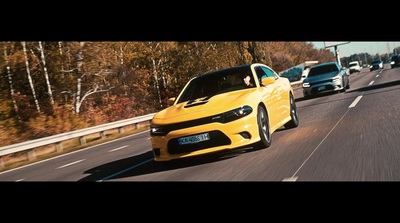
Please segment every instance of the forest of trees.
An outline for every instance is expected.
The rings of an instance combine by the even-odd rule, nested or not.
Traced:
[[[302,42],[257,42],[253,41],[229,42],[80,42],[43,41],[30,42],[20,41],[16,42],[0,42],[0,107],[0,146],[42,137],[151,113],[166,108],[168,99],[177,96],[188,80],[204,73],[235,66],[258,62],[266,64],[278,72],[309,60],[317,60],[321,63],[335,61],[333,53],[327,49],[315,49],[312,43]]]

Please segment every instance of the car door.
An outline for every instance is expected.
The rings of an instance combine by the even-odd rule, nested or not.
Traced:
[[[262,79],[263,79],[267,77],[275,77],[272,71],[265,67],[261,66],[256,66],[255,69],[261,88],[261,94],[262,100],[265,104],[267,108],[270,121],[270,125],[272,129],[273,128],[278,124],[281,119],[280,102],[282,96],[281,93],[282,90],[279,84],[279,81],[272,84],[266,86],[262,85]]]
[[[275,83],[277,91],[278,96],[277,99],[277,111],[279,115],[279,122],[286,118],[288,117],[286,116],[290,116],[290,102],[289,97],[290,85],[286,78],[282,78],[272,70],[266,67],[262,67],[262,69],[266,72],[268,76],[274,77],[276,81]]]

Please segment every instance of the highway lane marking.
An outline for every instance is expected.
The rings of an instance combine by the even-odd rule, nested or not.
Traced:
[[[334,126],[322,140],[312,152],[300,166],[292,176],[288,178],[284,178],[284,180],[287,179],[293,179],[297,180],[298,176],[296,176],[296,175],[305,164],[312,156],[323,143],[333,131],[341,121],[351,109],[347,109],[347,110],[342,116],[339,120]]]
[[[345,116],[350,110],[350,108],[352,108],[356,106],[363,96],[364,92],[362,92],[362,94],[356,98],[348,108],[348,109],[335,125],[323,139],[317,146],[313,151],[302,164],[296,171],[293,175],[293,176],[288,178],[284,178],[283,181],[296,181],[298,177],[296,175],[299,171],[305,164],[315,152],[322,144],[336,127]],[[370,85],[374,83],[374,81],[371,81]]]
[[[26,179],[27,178],[24,178],[20,179],[14,181],[16,182],[20,182]]]
[[[152,159],[149,159],[140,163],[123,170],[108,176],[101,179],[95,182],[102,182],[116,176],[133,169],[149,162],[154,160],[154,158],[150,158]]]
[[[363,96],[364,95],[359,95],[361,96],[358,96],[348,108],[352,108],[355,107],[360,100]]]
[[[83,159],[81,160],[80,160],[66,164],[62,166],[55,168],[58,169],[59,169],[67,167],[81,162],[87,159]]]
[[[284,182],[295,182],[296,181],[298,177],[297,176],[295,177],[285,178],[281,181]]]
[[[66,156],[76,153],[84,151],[100,146],[107,144],[112,143],[119,140],[126,139],[126,138],[135,136],[140,134],[147,133],[151,130],[145,130],[145,131],[137,133],[113,140],[96,145],[91,146],[84,149],[77,150],[69,153],[67,153],[57,156],[47,159],[46,159],[29,164],[1,172],[0,171],[0,175],[10,172],[18,170],[24,168],[32,166],[38,164],[42,163]]]
[[[373,84],[374,82],[375,81],[371,81],[368,85],[369,86]]]
[[[122,146],[108,151],[111,152],[112,152],[120,150],[129,146],[130,145],[124,145],[126,146]]]
[[[376,78],[379,77],[379,73],[378,75],[377,73]]]

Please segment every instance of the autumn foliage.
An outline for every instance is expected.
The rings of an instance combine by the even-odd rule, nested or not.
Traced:
[[[68,42],[39,42],[0,42],[0,48],[3,52],[0,57],[0,146],[74,130],[142,115],[160,110],[166,107],[169,98],[177,96],[188,80],[204,73],[235,66],[258,62],[266,64],[278,72],[309,60],[324,62],[334,61],[333,55],[328,49],[316,50],[311,43],[301,42],[257,42],[253,41],[231,42]]]

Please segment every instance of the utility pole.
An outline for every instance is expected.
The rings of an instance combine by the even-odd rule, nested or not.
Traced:
[[[325,46],[325,48],[332,47],[333,45],[334,49],[335,57],[338,64],[341,66],[340,58],[339,53],[339,51],[337,47],[339,45],[351,43],[348,41],[344,42],[324,42]]]
[[[336,60],[339,65],[340,67],[341,65],[339,53],[339,50],[337,49],[337,45],[334,46],[335,56]]]

